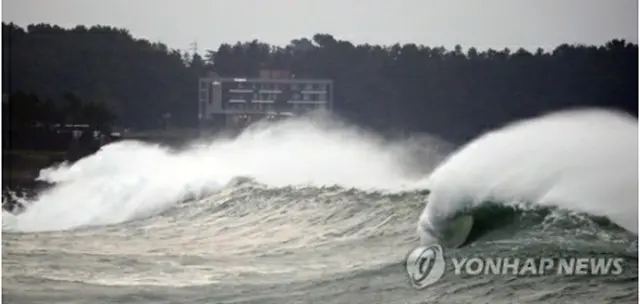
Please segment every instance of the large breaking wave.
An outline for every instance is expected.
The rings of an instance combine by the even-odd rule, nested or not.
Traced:
[[[554,113],[514,123],[483,135],[455,152],[432,173],[423,184],[432,191],[418,223],[418,230],[423,243],[436,242],[441,237],[438,232],[443,230],[451,219],[463,211],[474,210],[487,203],[497,203],[518,206],[527,203],[543,207],[551,207],[605,217],[629,231],[637,234],[638,192],[638,128],[637,119],[622,113],[595,109],[583,109]]]
[[[294,185],[317,186],[338,186],[349,188],[392,191],[401,190],[412,184],[437,163],[439,141],[425,137],[418,141],[410,140],[389,141],[321,114],[313,116],[272,123],[256,124],[236,138],[222,138],[199,142],[178,152],[162,146],[132,141],[125,141],[105,146],[97,153],[70,165],[64,165],[42,170],[39,179],[55,183],[52,188],[39,194],[35,200],[26,203],[30,206],[17,217],[3,212],[4,227],[11,230],[31,231],[64,230],[82,226],[115,224],[160,213],[179,202],[205,197],[222,188],[239,177],[248,177],[273,188]],[[413,162],[418,159],[421,164],[418,168]]]
[[[270,188],[297,186],[354,188],[359,190],[388,192],[417,191],[411,198],[423,198],[420,191],[428,188],[431,192],[427,204],[420,217],[418,233],[424,243],[438,238],[425,231],[439,231],[453,215],[473,209],[481,222],[484,217],[492,225],[500,222],[496,217],[513,218],[514,211],[500,207],[486,207],[483,203],[523,207],[523,202],[533,206],[538,214],[547,214],[550,207],[605,217],[616,225],[637,233],[638,184],[637,169],[637,119],[615,112],[591,109],[561,112],[518,122],[488,133],[464,146],[442,162],[448,148],[442,141],[429,138],[390,141],[325,116],[300,118],[274,123],[257,124],[237,137],[201,141],[181,150],[133,141],[125,141],[106,146],[97,153],[70,165],[66,164],[42,170],[39,178],[56,184],[25,204],[29,205],[23,213],[16,215],[3,212],[3,229],[14,231],[45,231],[73,229],[78,227],[116,224],[156,215],[174,207],[178,203],[208,197],[233,183],[240,177],[248,177]]]

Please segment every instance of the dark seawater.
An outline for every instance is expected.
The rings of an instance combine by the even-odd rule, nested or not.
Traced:
[[[438,283],[419,290],[410,285],[403,259],[418,243],[416,223],[427,198],[426,194],[418,191],[390,194],[339,188],[295,187],[273,188],[251,183],[240,183],[202,199],[186,201],[157,215],[114,225],[81,228],[54,232],[12,232],[9,228],[3,230],[3,299],[5,303],[635,303],[638,296],[637,236],[600,217],[564,210],[531,206],[515,207],[486,204],[471,211],[476,219],[474,241],[462,248],[445,250],[445,257],[623,257],[625,269],[621,275],[601,276],[521,276],[497,275],[459,276],[448,270]],[[3,214],[4,226],[10,225],[11,215]]]
[[[3,211],[2,293],[5,303],[504,303],[636,303],[638,296],[638,239],[637,235],[638,169],[637,117],[593,110],[554,114],[516,123],[488,133],[451,153],[442,142],[428,136],[406,140],[387,140],[336,121],[301,118],[253,126],[236,137],[205,141],[177,150],[130,140],[104,146],[95,154],[73,163],[40,171],[39,180],[55,185],[27,199],[16,199],[27,207],[19,216]],[[622,272],[616,275],[570,275],[456,274],[451,263],[454,258],[621,258]],[[447,267],[441,280],[423,289],[414,289],[406,268],[405,257],[440,230],[455,213],[472,214],[475,221],[467,246],[443,250]]]

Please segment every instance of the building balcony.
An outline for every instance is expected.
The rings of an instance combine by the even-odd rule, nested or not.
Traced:
[[[326,104],[329,103],[325,100],[315,100],[317,101],[309,100],[290,100],[286,102],[290,104]]]
[[[229,89],[229,92],[234,93],[253,93],[253,89]]]

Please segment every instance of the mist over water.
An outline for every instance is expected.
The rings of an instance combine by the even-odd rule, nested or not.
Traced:
[[[268,186],[279,187],[294,185],[317,186],[337,186],[370,190],[396,191],[404,189],[423,176],[428,168],[436,164],[437,145],[430,141],[433,153],[406,141],[391,142],[328,117],[320,115],[316,117],[307,117],[272,123],[258,123],[236,138],[201,141],[181,151],[174,151],[165,147],[133,141],[124,141],[105,146],[97,153],[75,163],[42,170],[39,179],[57,183],[54,187],[40,194],[21,215],[14,216],[5,212],[3,218],[7,229],[24,231],[63,230],[82,226],[113,224],[157,214],[182,201],[205,197],[222,188],[237,177],[248,177]],[[414,162],[418,154],[422,154],[422,167],[417,167]]]
[[[541,303],[571,297],[583,302],[635,299],[637,290],[637,236],[572,210],[607,216],[629,230],[637,220],[637,120],[617,113],[593,110],[558,113],[517,123],[484,135],[451,155],[448,145],[427,135],[400,139],[383,138],[323,115],[253,125],[238,137],[201,140],[179,150],[133,141],[117,142],[74,164],[41,170],[40,178],[57,184],[26,203],[26,211],[17,215],[3,213],[3,295],[17,302],[104,302],[106,293],[116,302],[158,301],[193,303],[229,301],[272,302],[302,301],[307,295],[335,302],[418,302],[442,300],[464,302],[471,298],[493,303],[519,296]],[[519,255],[560,257],[568,255],[628,257],[624,275],[614,277],[583,276],[570,278],[558,276],[517,277],[489,276],[462,277],[449,273],[425,292],[412,289],[401,264],[419,241],[415,222],[422,228],[428,219],[434,230],[454,212],[489,199],[501,203],[528,201],[534,206],[532,213],[515,212],[518,226],[498,226],[497,232],[448,254],[501,257]],[[475,208],[476,224],[513,211],[509,208]],[[555,212],[538,205],[556,205],[570,212]]]
[[[491,200],[508,203],[524,201],[607,217],[627,230],[637,233],[638,183],[637,119],[617,112],[590,109],[560,112],[514,123],[484,135],[464,146],[442,163],[449,147],[441,141],[425,136],[420,139],[387,140],[327,116],[304,117],[272,123],[257,123],[237,137],[202,140],[180,150],[134,141],[124,141],[105,146],[97,153],[75,163],[42,170],[39,179],[57,183],[27,203],[28,209],[18,216],[3,212],[3,229],[17,231],[39,231],[62,230],[85,226],[114,224],[152,216],[168,210],[178,203],[208,197],[231,183],[238,177],[248,177],[268,187],[309,186],[337,186],[368,191],[396,192],[428,189],[432,192],[419,222],[418,227],[432,226],[436,228],[452,214],[466,207]],[[424,238],[423,228],[418,233]]]
[[[455,152],[429,176],[424,185],[432,191],[418,225],[423,242],[433,241],[433,236],[424,231],[431,229],[438,230],[445,221],[457,211],[489,201],[510,203],[515,202],[527,202],[587,213],[598,216],[605,216],[620,226],[637,234],[638,192],[638,126],[637,119],[623,113],[594,109],[582,109],[554,113],[514,123],[483,135]]]

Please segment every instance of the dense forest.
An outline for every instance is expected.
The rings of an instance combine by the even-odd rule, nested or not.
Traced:
[[[44,24],[30,25],[25,28],[3,23],[3,93],[14,95],[18,92],[27,92],[44,104],[50,99],[52,103],[67,103],[70,95],[108,108],[119,125],[136,128],[155,128],[161,124],[163,115],[170,114],[175,125],[187,127],[197,125],[197,79],[210,71],[226,76],[256,76],[262,68],[288,69],[299,78],[328,78],[334,80],[334,108],[338,114],[357,123],[374,129],[429,132],[451,139],[465,140],[487,129],[514,119],[574,106],[602,106],[622,109],[637,116],[638,107],[638,46],[621,40],[613,40],[601,46],[561,45],[548,53],[540,49],[532,52],[522,49],[480,50],[458,46],[451,50],[413,44],[384,46],[372,45],[357,45],[336,39],[329,34],[318,34],[310,38],[293,39],[288,46],[278,47],[257,41],[223,44],[216,50],[209,50],[199,54],[170,49],[164,44],[134,38],[127,30],[102,26],[65,28]]]
[[[109,134],[116,117],[106,105],[99,102],[83,100],[72,93],[65,93],[61,101],[55,101],[50,98],[42,99],[34,94],[28,94],[18,91],[7,95],[10,102],[2,102],[2,132],[3,148],[12,148],[47,149],[66,150],[70,139],[67,135],[71,131],[62,132],[65,125],[81,126],[90,131],[99,131],[105,134]]]

